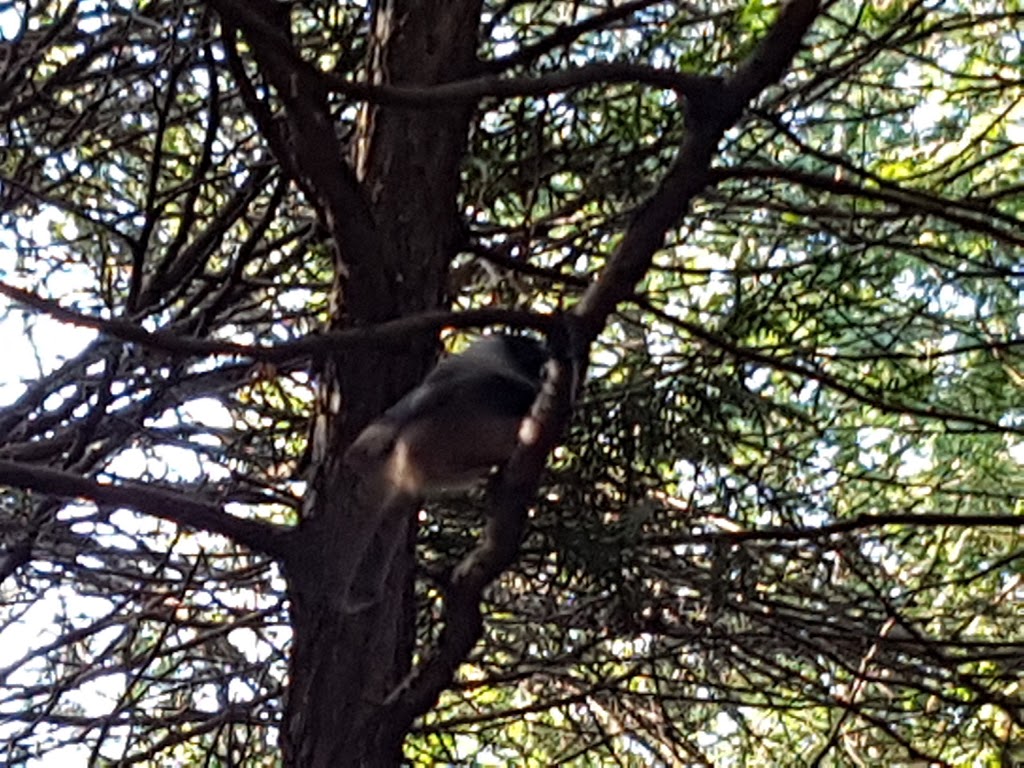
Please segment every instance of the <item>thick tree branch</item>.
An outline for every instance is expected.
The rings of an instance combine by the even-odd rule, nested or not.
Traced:
[[[390,86],[353,82],[337,76],[324,75],[326,88],[341,94],[369,102],[427,109],[458,103],[475,102],[486,97],[500,97],[541,96],[576,88],[599,84],[632,83],[666,89],[685,96],[705,93],[720,86],[720,79],[712,76],[696,75],[625,62],[596,62],[578,67],[572,67],[535,76],[508,78],[490,75],[424,87]]]
[[[150,331],[135,323],[125,320],[100,318],[67,309],[54,300],[44,298],[22,288],[0,283],[0,293],[19,304],[36,309],[61,322],[96,330],[108,336],[174,356],[226,356],[280,365],[302,359],[322,359],[342,349],[371,345],[403,345],[411,334],[445,328],[469,328],[499,325],[540,330],[550,329],[557,321],[555,317],[518,310],[490,308],[457,312],[447,311],[425,312],[366,327],[352,328],[307,336],[295,341],[272,345],[247,345],[224,341],[190,337],[163,330]]]
[[[668,89],[685,96],[706,94],[718,89],[720,78],[696,75],[627,62],[595,62],[539,75],[511,78],[488,75],[436,85],[413,87],[354,82],[343,77],[323,72],[306,62],[283,35],[247,3],[237,0],[210,0],[210,4],[233,26],[243,31],[252,45],[269,78],[289,107],[289,116],[294,122],[299,119],[318,122],[327,118],[325,93],[333,92],[371,103],[427,109],[459,103],[475,102],[485,97],[510,97],[544,95],[584,86],[611,83],[634,83]],[[333,131],[330,135],[331,145],[338,146]],[[631,4],[640,8],[650,2]],[[301,157],[304,148],[296,148]]]
[[[34,544],[36,536],[35,531],[28,531],[0,552],[0,585],[8,578],[17,572],[32,560]]]
[[[573,311],[582,320],[588,340],[595,338],[617,305],[628,298],[649,268],[654,254],[663,244],[668,230],[678,225],[693,199],[710,182],[709,165],[724,131],[739,118],[744,108],[766,87],[779,79],[798,50],[804,34],[819,12],[818,0],[793,0],[784,6],[776,23],[754,51],[724,83],[721,88],[691,95],[688,104],[688,129],[676,160],[656,191],[634,215],[618,248],[607,268]]]
[[[292,117],[317,121],[325,110],[323,99],[328,90],[371,103],[429,109],[461,102],[474,102],[485,97],[508,97],[544,95],[579,87],[604,83],[637,83],[668,89],[687,96],[706,92],[718,86],[719,78],[691,74],[626,62],[595,62],[535,76],[508,78],[491,75],[423,87],[394,86],[351,81],[343,77],[322,72],[303,60],[282,34],[245,3],[238,0],[211,0],[210,4],[229,22],[243,31],[256,50],[257,57],[266,68],[268,76],[290,107],[289,113]],[[332,132],[332,144],[338,144]],[[292,116],[291,109],[301,110]]]
[[[281,7],[251,0],[209,0],[224,21],[227,35],[241,29],[251,46],[263,74],[274,87],[286,107],[285,111],[291,135],[290,157],[280,158],[284,166],[298,169],[302,185],[318,205],[340,253],[351,268],[358,268],[359,263],[371,262],[379,256],[378,237],[371,210],[353,170],[344,160],[345,154],[336,133],[336,127],[327,102],[328,93],[323,74],[301,57],[281,30],[267,18]],[[279,152],[283,145],[277,141],[274,146]],[[379,288],[385,292],[389,286],[382,283]]]
[[[563,338],[552,340],[564,352],[550,364],[545,386],[531,414],[537,432],[522,442],[503,472],[495,490],[488,527],[481,542],[457,569],[445,605],[445,625],[436,651],[387,700],[382,721],[397,734],[403,732],[416,716],[432,707],[483,632],[480,602],[482,592],[517,556],[526,516],[548,454],[557,443],[568,420],[574,377],[570,360],[578,361],[619,303],[630,298],[671,228],[677,226],[694,196],[707,185],[709,165],[723,133],[737,120],[748,102],[780,77],[799,48],[803,35],[818,12],[818,0],[792,0],[782,11],[776,25],[722,89],[697,89],[689,95],[687,129],[678,157],[652,197],[636,212],[607,268],[566,319]]]
[[[91,479],[45,467],[0,460],[0,484],[63,498],[83,498],[101,504],[128,508],[194,529],[222,535],[253,550],[279,558],[286,554],[291,536],[291,528],[232,516],[218,506],[198,501],[186,495],[139,485],[114,485],[101,483]]]

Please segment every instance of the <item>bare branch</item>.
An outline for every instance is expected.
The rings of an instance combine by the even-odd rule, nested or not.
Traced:
[[[888,204],[906,210],[934,216],[967,229],[981,233],[1014,247],[1024,247],[1024,236],[1019,233],[1019,223],[1010,216],[996,211],[980,211],[961,208],[956,201],[927,194],[919,190],[905,189],[887,180],[884,185],[872,189],[845,179],[805,172],[793,168],[771,167],[748,167],[744,168],[720,168],[711,172],[711,179],[715,181],[723,179],[781,179],[813,189],[839,195],[855,196]],[[1018,231],[1008,231],[995,225],[995,221],[1002,221],[1006,226],[1016,228]]]
[[[720,78],[684,73],[642,65],[623,62],[597,62],[578,67],[572,67],[536,76],[507,78],[491,75],[425,87],[387,86],[353,82],[339,77],[325,75],[325,84],[330,90],[369,102],[421,108],[434,108],[448,104],[477,101],[485,97],[500,97],[539,96],[596,84],[633,83],[663,88],[685,96],[704,93],[720,84]]]
[[[817,540],[861,530],[879,529],[886,526],[923,527],[1004,527],[1024,529],[1024,519],[1019,515],[956,515],[933,513],[915,514],[862,514],[847,520],[815,527],[770,527],[733,531],[720,531],[697,534],[692,536],[667,538],[663,540],[655,538],[649,539],[650,543],[675,545],[685,541],[725,541],[731,543],[750,541],[806,541]]]
[[[84,498],[97,503],[128,508],[185,526],[225,536],[254,550],[276,557],[284,557],[287,553],[291,532],[290,528],[232,516],[218,506],[200,501],[185,495],[138,485],[114,485],[101,483],[91,479],[45,467],[0,460],[0,484],[66,498]]]
[[[517,310],[490,308],[458,312],[442,311],[426,312],[367,327],[354,328],[307,336],[296,341],[264,346],[182,336],[171,331],[150,331],[137,324],[124,320],[99,318],[67,309],[55,301],[43,298],[27,290],[0,282],[0,292],[17,303],[37,309],[59,321],[78,326],[95,329],[109,336],[172,355],[221,356],[236,357],[255,361],[280,364],[306,358],[323,358],[342,349],[368,345],[401,344],[412,333],[445,328],[469,328],[497,325],[544,330],[551,328],[556,321],[556,317]]]

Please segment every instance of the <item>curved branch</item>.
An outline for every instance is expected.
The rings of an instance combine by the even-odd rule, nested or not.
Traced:
[[[537,314],[525,311],[491,308],[456,312],[448,311],[425,312],[374,325],[309,335],[295,341],[272,345],[248,345],[224,341],[183,336],[167,330],[150,331],[137,324],[125,320],[100,318],[67,309],[54,300],[44,298],[22,288],[0,283],[0,293],[19,304],[38,310],[61,322],[96,330],[108,336],[171,355],[216,356],[234,357],[268,363],[281,364],[305,358],[324,358],[341,349],[370,345],[403,344],[411,333],[446,328],[469,328],[493,325],[502,325],[546,331],[557,321],[554,316]]]
[[[128,508],[187,527],[222,535],[253,550],[281,559],[288,553],[292,528],[232,516],[216,505],[198,501],[186,495],[140,485],[114,485],[101,483],[91,479],[45,467],[0,460],[0,484],[64,498],[82,498],[101,504]]]
[[[299,171],[299,182],[318,206],[335,241],[339,255],[351,266],[373,262],[379,252],[378,234],[368,200],[352,168],[347,162],[328,104],[327,78],[315,67],[303,59],[282,30],[272,22],[273,16],[287,11],[287,5],[249,0],[210,0],[210,4],[221,17],[227,37],[240,30],[250,45],[262,72],[286,106],[285,113],[291,140],[286,146],[274,132],[268,139],[275,152],[288,151],[288,156],[280,158],[285,167]],[[233,43],[226,41],[226,48],[230,49]]]
[[[556,48],[569,45],[584,34],[605,29],[615,22],[626,19],[636,12],[657,4],[661,0],[631,0],[588,17],[574,24],[560,26],[549,35],[506,56],[490,61],[483,62],[480,68],[486,71],[497,71],[527,64],[550,52]]]
[[[959,201],[945,199],[916,190],[902,188],[891,182],[886,182],[884,186],[869,188],[844,179],[782,167],[749,167],[745,168],[717,168],[710,172],[711,181],[727,179],[780,179],[812,189],[838,195],[855,196],[895,206],[902,209],[933,216],[965,228],[991,237],[1014,247],[1024,247],[1024,236],[995,226],[993,221],[1001,221],[1010,226],[1018,226],[1017,222],[1010,217],[995,211],[987,212],[964,209]]]
[[[542,96],[575,88],[598,84],[635,83],[671,90],[681,95],[693,97],[718,87],[722,81],[717,77],[684,73],[643,65],[624,62],[596,62],[578,67],[571,67],[535,76],[508,78],[490,75],[425,87],[408,87],[370,84],[351,81],[341,77],[324,75],[326,88],[343,95],[379,104],[387,104],[428,109],[455,103],[474,102],[486,97]]]
[[[568,421],[573,387],[580,372],[568,362],[585,360],[584,353],[620,302],[629,299],[650,266],[654,253],[661,247],[670,228],[677,226],[694,196],[708,184],[708,168],[721,137],[746,106],[765,87],[779,78],[797,51],[804,33],[818,13],[818,0],[790,0],[763,41],[721,89],[691,93],[686,134],[676,160],[650,199],[634,215],[622,240],[604,272],[566,319],[562,337],[550,339],[557,354],[549,366],[544,388],[527,420],[531,426],[502,473],[491,504],[491,516],[481,542],[457,569],[445,605],[444,627],[436,651],[390,695],[381,713],[383,729],[393,735],[403,733],[414,718],[432,707],[483,632],[480,600],[484,589],[518,556],[520,540],[548,453],[555,447]]]

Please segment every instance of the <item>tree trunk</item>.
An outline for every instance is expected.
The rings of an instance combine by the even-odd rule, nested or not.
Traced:
[[[287,570],[294,633],[283,735],[285,765],[306,768],[398,764],[402,744],[374,719],[380,704],[409,671],[415,642],[414,561],[414,515],[381,521],[355,503],[352,479],[341,462],[345,448],[361,427],[420,379],[436,354],[436,337],[427,334],[408,340],[402,349],[357,349],[324,364],[312,441],[310,483],[296,556],[289,558]],[[366,324],[442,306],[448,265],[459,246],[459,174],[472,107],[451,104],[435,110],[371,107],[365,109],[354,149],[354,163],[373,215],[380,249],[373,260],[342,253],[334,303],[333,326]],[[367,75],[372,82],[399,85],[427,85],[465,77],[473,71],[480,11],[479,0],[385,0],[377,3]],[[340,591],[348,583],[366,602],[345,604]]]

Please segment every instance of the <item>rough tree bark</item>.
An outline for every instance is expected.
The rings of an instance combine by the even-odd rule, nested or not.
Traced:
[[[327,361],[321,373],[321,397],[313,436],[311,488],[297,556],[288,564],[294,636],[284,732],[287,764],[308,767],[398,763],[403,735],[380,730],[372,715],[408,671],[414,644],[413,550],[414,532],[411,516],[384,521],[383,527],[374,531],[374,518],[358,508],[349,477],[340,460],[346,446],[365,423],[420,379],[436,353],[435,333],[425,333],[382,351],[367,351]],[[356,253],[346,250],[363,246],[351,239],[336,243],[340,260],[332,320],[335,326],[367,324],[437,308],[443,305],[447,268],[459,245],[457,194],[471,108],[461,106],[430,110],[370,105],[363,114],[351,159],[375,229],[375,251]],[[376,5],[367,78],[377,84],[420,86],[465,78],[475,63],[480,1],[386,0]],[[384,598],[356,609],[342,604],[339,585],[352,583],[357,593],[372,595],[384,583]],[[389,539],[405,542],[389,560]]]

